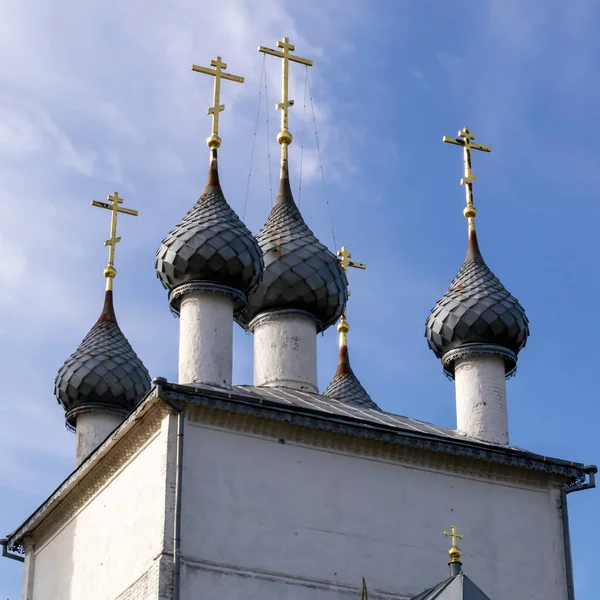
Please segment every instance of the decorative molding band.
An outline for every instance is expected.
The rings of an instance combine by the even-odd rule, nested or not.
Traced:
[[[506,379],[513,377],[516,373],[517,363],[517,355],[512,351],[504,347],[492,344],[468,344],[449,351],[442,356],[442,364],[444,373],[450,380],[454,380],[454,364],[457,359],[461,359],[478,356],[499,356],[505,361]]]
[[[179,316],[180,312],[179,308],[183,297],[187,294],[197,292],[219,294],[227,296],[232,298],[234,302],[234,312],[238,312],[245,307],[247,300],[247,296],[237,289],[231,287],[209,282],[192,282],[182,284],[174,288],[169,294],[168,298],[171,312],[176,316]]]
[[[392,435],[383,435],[378,439],[372,436],[362,436],[337,424],[330,429],[314,427],[315,423],[300,422],[296,419],[273,419],[273,415],[265,415],[265,410],[250,411],[224,410],[211,406],[196,405],[188,408],[190,423],[281,441],[330,451],[356,455],[371,459],[388,461],[414,467],[448,472],[465,476],[546,490],[550,485],[563,486],[569,475],[535,470],[513,463],[487,462],[480,459],[481,452],[474,450],[470,455],[447,448],[440,452],[442,444],[433,440],[428,444],[413,438],[411,443],[401,442]]]
[[[298,309],[273,309],[271,310],[265,311],[256,316],[247,326],[247,329],[253,333],[256,328],[266,324],[274,323],[278,323],[287,316],[292,316],[308,318],[315,323],[317,334],[323,331],[323,324],[311,314],[305,311]]]
[[[81,473],[77,470],[73,475],[76,480],[76,485],[66,485],[69,480],[58,489],[34,515],[29,521],[36,520],[29,531],[27,522],[23,529],[35,538],[36,553],[60,530],[124,468],[136,454],[159,434],[162,421],[168,413],[168,408],[163,402],[156,402],[146,413],[141,416],[135,426],[129,428],[121,439],[115,441],[111,435],[99,449],[106,444],[111,444],[109,450],[97,461],[85,461],[80,468],[87,466]],[[16,541],[21,537],[17,531]],[[94,457],[97,451],[89,457]]]

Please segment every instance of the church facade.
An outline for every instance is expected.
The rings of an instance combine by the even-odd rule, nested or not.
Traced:
[[[229,74],[220,58],[194,70],[215,77],[208,179],[200,199],[167,236],[157,252],[156,271],[180,324],[179,382],[151,378],[117,323],[113,302],[114,256],[117,214],[129,211],[115,193],[103,207],[112,213],[105,303],[99,320],[58,373],[54,390],[77,442],[75,470],[31,516],[2,542],[4,556],[23,562],[23,600],[229,600],[253,598],[268,600],[414,599],[574,600],[568,527],[567,494],[594,487],[597,467],[541,456],[509,444],[506,385],[530,333],[525,311],[484,262],[476,234],[471,151],[490,152],[466,128],[446,141],[463,149],[468,231],[466,262],[427,318],[425,337],[447,376],[456,382],[457,428],[452,430],[382,411],[360,383],[350,365],[347,336],[347,267],[356,266],[345,249],[336,256],[313,235],[294,201],[289,181],[288,72],[290,61],[311,66],[285,37],[275,49],[259,49],[283,60],[280,187],[273,210],[255,238],[226,202],[218,176],[220,82],[244,80]],[[254,385],[232,385],[232,331],[235,322],[254,335]],[[329,387],[318,393],[316,335],[337,322],[340,334],[339,365]]]

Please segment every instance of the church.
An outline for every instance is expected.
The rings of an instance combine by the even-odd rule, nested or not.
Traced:
[[[95,205],[111,217],[104,303],[98,320],[56,375],[55,394],[69,429],[75,432],[75,469],[37,509],[1,541],[3,557],[23,563],[23,600],[339,600],[356,598],[390,600],[574,600],[567,495],[595,487],[596,466],[541,455],[510,445],[506,380],[515,374],[519,355],[530,334],[525,310],[486,264],[477,238],[472,153],[489,151],[467,127],[442,141],[462,148],[467,228],[465,262],[425,319],[425,340],[455,388],[456,430],[382,411],[360,382],[351,364],[349,351],[348,270],[366,268],[344,247],[334,253],[316,238],[296,205],[290,184],[288,149],[290,145],[288,79],[292,62],[312,66],[285,37],[273,49],[260,46],[259,51],[282,60],[279,187],[275,203],[263,227],[255,237],[228,204],[219,177],[218,156],[222,82],[244,82],[218,56],[208,67],[192,66],[193,71],[215,77],[207,181],[199,199],[165,237],[156,253],[155,270],[179,323],[178,382],[151,377],[117,320],[113,292],[119,215],[137,215],[116,192]],[[232,383],[234,322],[254,337],[254,382],[240,386]],[[317,335],[335,325],[339,333],[339,362],[328,386],[320,392],[317,382]]]

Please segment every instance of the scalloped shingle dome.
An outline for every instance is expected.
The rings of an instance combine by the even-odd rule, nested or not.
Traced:
[[[335,375],[323,393],[323,395],[340,401],[346,404],[362,408],[368,408],[380,410],[378,406],[371,398],[354,373],[350,365],[348,350],[347,344],[340,347],[338,365]]]
[[[119,328],[113,306],[112,291],[107,291],[103,310],[98,320],[83,340],[75,352],[68,358],[60,369],[55,380],[55,396],[66,412],[67,423],[74,428],[77,413],[84,410],[93,409],[111,410],[124,415],[130,412],[149,390],[151,386],[149,373]]]
[[[171,291],[178,286],[192,282],[210,282],[230,287],[247,295],[259,280],[263,266],[263,259],[257,241],[226,201],[219,182],[216,149],[212,149],[207,183],[203,193],[195,205],[165,238],[157,252],[155,267],[163,286]]]
[[[442,298],[436,303],[427,320],[425,334],[429,346],[438,358],[442,359],[444,368],[451,376],[453,372],[453,360],[444,360],[444,356],[450,351],[460,348],[477,345],[488,345],[506,349],[510,351],[504,355],[507,374],[513,371],[516,365],[516,356],[525,345],[529,332],[528,319],[522,306],[505,288],[500,281],[487,266],[480,252],[475,231],[469,231],[469,246],[466,258],[459,272]]]
[[[264,268],[262,280],[249,296],[246,308],[236,319],[245,327],[261,312],[274,309],[296,309],[308,312],[320,322],[322,329],[326,329],[340,317],[347,299],[347,284],[346,277],[336,256],[315,237],[304,221],[291,193],[286,164],[284,162],[276,202],[265,224],[258,234],[257,239],[264,258]]]

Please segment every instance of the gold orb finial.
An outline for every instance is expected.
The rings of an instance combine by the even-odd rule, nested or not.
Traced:
[[[293,142],[293,137],[290,131],[286,129],[283,129],[278,133],[277,138],[277,142],[282,145],[284,144],[289,145]]]
[[[107,278],[115,278],[117,274],[117,273],[116,269],[112,266],[107,266],[104,270],[104,276]]]
[[[465,207],[463,211],[463,215],[468,219],[474,219],[477,215],[477,211],[473,205],[469,205]]]
[[[350,329],[350,327],[346,319],[345,315],[342,315],[339,322],[337,326],[337,329],[340,334],[344,334],[344,335],[348,333]]]
[[[221,145],[221,138],[217,135],[213,133],[207,139],[207,144],[210,149],[216,149],[220,147]]]

